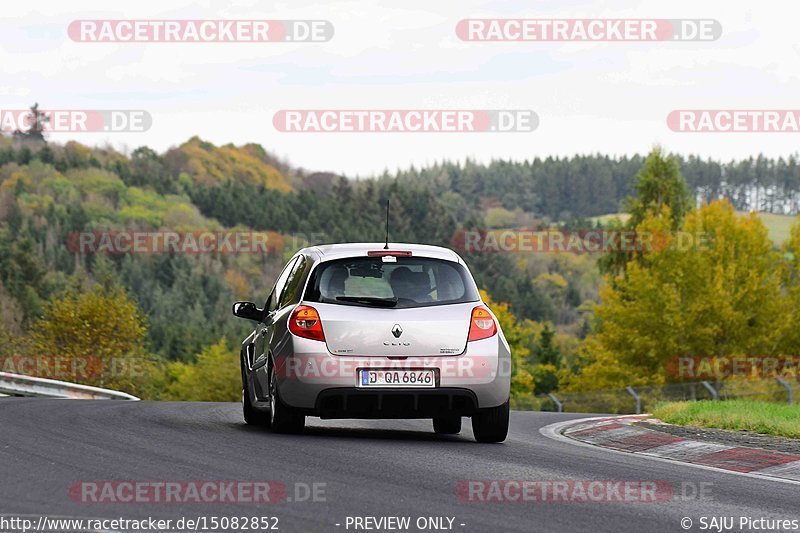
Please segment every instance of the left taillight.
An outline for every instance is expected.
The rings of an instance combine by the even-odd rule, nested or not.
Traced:
[[[487,308],[483,306],[478,306],[473,309],[471,317],[468,341],[473,341],[485,339],[491,337],[497,333],[497,326],[491,314]]]
[[[310,306],[298,305],[292,313],[289,320],[289,328],[290,332],[297,336],[314,340],[324,341],[325,339],[320,318],[317,310]]]

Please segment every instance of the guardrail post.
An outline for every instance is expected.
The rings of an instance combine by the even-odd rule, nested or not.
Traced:
[[[701,384],[709,391],[712,396],[712,400],[715,401],[719,399],[719,396],[717,390],[707,381],[702,381]]]
[[[641,398],[631,386],[627,386],[626,391],[635,399],[636,403],[636,414],[641,414]]]
[[[788,402],[789,404],[793,404],[793,389],[790,383],[782,377],[776,376],[775,379],[788,390]]]
[[[547,396],[553,401],[557,408],[557,412],[561,413],[562,411],[563,413],[563,406],[562,402],[558,400],[558,399],[555,395],[551,393],[547,393]]]

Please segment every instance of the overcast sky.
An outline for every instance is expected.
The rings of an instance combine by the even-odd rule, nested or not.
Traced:
[[[107,143],[130,150],[144,144],[162,151],[195,135],[218,144],[255,142],[298,167],[364,176],[444,159],[515,159],[598,152],[611,155],[643,153],[656,142],[675,152],[730,160],[760,153],[782,157],[796,152],[800,133],[671,133],[665,118],[672,109],[800,109],[800,43],[796,27],[800,4],[720,0],[653,2],[518,1],[338,1],[314,2],[216,1],[194,2],[171,0],[129,2],[125,9],[108,0],[4,2],[0,31],[0,109],[20,109],[37,100],[42,107],[57,109],[146,109],[153,117],[152,129],[144,133],[86,134],[50,134],[56,143],[72,139],[89,144]],[[532,133],[426,134],[280,133],[273,128],[272,117],[277,110],[306,108],[471,109],[534,109],[541,122]],[[722,37],[714,42],[506,43],[463,42],[456,37],[455,26],[460,19],[475,18],[716,18],[722,25]],[[75,19],[325,19],[332,22],[336,35],[326,43],[80,43],[69,40],[66,27]]]

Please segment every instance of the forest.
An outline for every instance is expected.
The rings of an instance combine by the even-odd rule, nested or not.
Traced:
[[[237,345],[249,326],[229,313],[233,300],[263,300],[283,263],[300,247],[323,242],[383,241],[385,200],[391,200],[391,240],[452,246],[462,230],[642,228],[670,235],[682,230],[702,231],[713,236],[707,244],[678,252],[667,248],[649,253],[484,253],[460,249],[515,351],[513,389],[518,406],[531,396],[556,390],[581,390],[620,386],[623,374],[645,385],[670,381],[664,362],[676,355],[797,353],[800,342],[800,293],[797,267],[800,233],[796,224],[786,242],[773,242],[756,212],[797,215],[800,198],[800,173],[795,156],[775,160],[762,157],[726,163],[665,154],[657,147],[651,154],[614,158],[594,154],[523,161],[450,162],[362,179],[308,171],[278,159],[258,144],[218,146],[195,137],[161,154],[143,145],[129,153],[71,142],[61,144],[38,138],[0,136],[0,369],[105,386],[156,399],[238,400],[240,394]],[[69,244],[80,232],[119,231],[266,231],[281,238],[265,253],[83,253]],[[676,330],[696,332],[688,338]]]

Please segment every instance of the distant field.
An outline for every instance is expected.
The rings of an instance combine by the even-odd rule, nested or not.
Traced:
[[[602,224],[609,222],[615,218],[619,218],[624,224],[630,216],[628,213],[611,213],[613,214],[608,214],[590,218],[593,223],[598,221]]]
[[[797,221],[797,217],[788,215],[783,215],[767,213],[757,213],[767,228],[771,240],[778,245],[779,245],[789,238],[791,226]],[[605,223],[616,217],[621,219],[624,223],[629,218],[629,214],[625,213],[613,213],[591,218],[590,220]],[[746,215],[747,213],[741,212],[737,213],[741,215]]]
[[[783,215],[764,213],[759,213],[759,216],[767,228],[771,239],[777,244],[781,244],[789,238],[791,226],[796,222],[797,217],[787,215]]]

